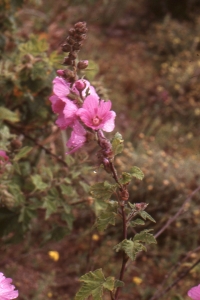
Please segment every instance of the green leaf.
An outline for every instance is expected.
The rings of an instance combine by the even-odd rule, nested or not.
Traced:
[[[107,206],[107,203],[104,201],[97,199],[95,199],[94,204],[94,210],[96,215],[98,216],[102,210],[105,210]]]
[[[135,220],[130,222],[130,225],[133,227],[144,225],[145,225],[145,222],[141,219],[138,218],[136,219]]]
[[[57,205],[58,203],[53,199],[51,198],[53,197],[46,197],[44,198],[44,202],[42,206],[42,207],[46,209],[45,220],[47,220],[50,216],[51,214],[56,212],[57,210]]]
[[[106,279],[103,274],[102,269],[97,269],[97,270],[89,272],[82,276],[81,275],[80,281],[84,282],[83,283],[80,289],[76,295],[74,300],[84,300],[91,295],[92,295],[94,300],[102,300],[103,294],[103,288],[107,289],[111,291],[114,289],[114,282],[115,282],[114,278],[110,277]]]
[[[98,217],[96,222],[95,225],[99,231],[102,231],[106,229],[109,224],[114,225],[115,225],[115,220],[117,215],[118,203],[115,201],[111,201],[107,206],[105,210],[101,211],[101,212]]]
[[[4,120],[9,121],[15,123],[13,122],[17,122],[20,121],[19,116],[18,117],[17,113],[13,112],[8,109],[4,107],[0,107],[0,120]]]
[[[117,132],[113,138],[111,142],[112,144],[112,148],[114,155],[116,155],[122,152],[124,147],[123,142],[122,136],[121,134]]]
[[[143,250],[147,251],[146,250],[146,247],[142,245],[142,244],[137,241],[134,241],[125,239],[120,243],[116,245],[113,249],[117,252],[121,250],[123,250],[128,256],[131,260],[135,260],[136,258],[137,253]]]
[[[69,229],[72,230],[73,225],[74,217],[72,213],[69,214],[65,212],[64,211],[61,215],[61,219],[67,223]]]
[[[132,176],[140,180],[142,180],[144,177],[144,175],[140,168],[139,168],[135,166],[133,168],[132,167],[130,172]]]
[[[115,288],[119,287],[123,287],[124,286],[124,282],[121,281],[116,279],[114,285]]]
[[[142,232],[136,234],[133,239],[133,241],[139,241],[143,242],[147,244],[155,243],[155,244],[157,243],[155,238],[154,238],[153,234],[149,233],[152,230],[145,230],[141,231]]]
[[[15,156],[13,160],[13,161],[17,161],[21,159],[22,158],[26,157],[30,152],[33,148],[34,147],[26,146],[20,149],[20,150]]]
[[[36,188],[36,190],[45,190],[48,186],[47,184],[43,182],[41,176],[38,174],[33,175],[31,177],[32,181]]]
[[[157,222],[145,211],[139,211],[138,213],[145,221],[147,219],[155,223]]]
[[[116,184],[114,185],[110,185],[107,181],[101,183],[97,183],[92,186],[91,187],[90,191],[93,197],[100,200],[105,201],[105,200],[109,200],[111,196],[116,189]]]
[[[69,235],[70,232],[68,228],[55,225],[53,225],[53,227],[49,232],[45,232],[43,238],[45,243],[46,242],[51,240],[54,241],[59,241],[65,237],[67,236],[65,235]]]
[[[122,172],[122,177],[120,178],[120,182],[123,184],[127,184],[131,181],[133,176],[129,173],[125,172]]]

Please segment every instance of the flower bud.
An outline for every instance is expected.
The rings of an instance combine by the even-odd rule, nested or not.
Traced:
[[[77,65],[78,69],[83,69],[87,68],[89,63],[88,60],[81,60],[83,61],[79,61]]]
[[[77,80],[74,85],[75,85],[76,89],[79,91],[81,91],[85,89],[86,85],[84,81],[80,79],[81,80]]]
[[[56,72],[58,76],[62,76],[63,77],[65,75],[65,71],[63,70],[57,70]]]
[[[63,53],[64,52],[70,52],[71,50],[71,45],[70,45],[67,43],[61,45]]]
[[[70,52],[69,55],[69,59],[74,60],[77,58],[77,54],[74,52]]]
[[[63,63],[61,64],[65,65],[69,65],[68,66],[72,65],[72,61],[69,57],[65,57]]]

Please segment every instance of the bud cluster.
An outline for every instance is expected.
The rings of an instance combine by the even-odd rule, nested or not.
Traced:
[[[64,58],[63,65],[69,66],[73,67],[73,71],[69,70],[65,70],[64,72],[64,76],[63,77],[67,78],[70,82],[74,82],[77,78],[76,77],[76,68],[80,70],[85,69],[88,65],[88,61],[82,60],[84,61],[79,61],[76,66],[76,59],[85,39],[86,39],[86,34],[88,30],[85,22],[79,22],[74,25],[74,27],[70,28],[68,32],[68,35],[65,42],[62,45],[62,51],[64,52],[68,52],[68,56]]]

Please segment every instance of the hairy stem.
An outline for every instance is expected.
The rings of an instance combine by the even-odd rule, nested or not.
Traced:
[[[121,268],[119,278],[120,281],[124,280],[123,279],[124,273],[127,261],[128,261],[128,258],[125,252],[123,252],[123,255]],[[126,216],[124,208],[124,206],[122,206],[122,210],[123,226],[123,240],[127,238],[127,223]],[[114,298],[114,300],[117,300],[119,295],[120,289],[120,288],[119,286],[116,290]]]

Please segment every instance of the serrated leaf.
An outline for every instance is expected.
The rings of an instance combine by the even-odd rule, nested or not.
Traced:
[[[86,183],[82,181],[79,181],[79,183],[82,187],[85,192],[88,193],[90,189],[90,186]]]
[[[26,157],[30,152],[33,148],[34,147],[26,146],[20,149],[20,150],[15,156],[13,160],[13,161],[17,161],[24,157]]]
[[[146,250],[146,247],[139,242],[138,241],[134,241],[125,239],[120,243],[116,245],[113,249],[117,250],[115,251],[117,252],[121,250],[123,250],[128,256],[131,260],[135,260],[137,253],[143,250],[147,251]]]
[[[131,181],[133,176],[129,173],[125,172],[122,172],[122,177],[120,178],[120,182],[123,184],[127,184]]]
[[[0,107],[0,120],[4,120],[9,121],[15,123],[15,122],[19,122],[20,120],[18,115],[16,114],[18,113],[13,112],[8,109],[4,107]]]
[[[111,142],[112,144],[112,150],[114,154],[115,155],[116,155],[122,152],[124,147],[123,142],[122,136],[121,134],[117,132],[113,138]]]
[[[124,286],[124,282],[123,282],[119,280],[115,280],[114,287],[115,288],[119,287],[123,287]]]
[[[96,222],[95,225],[99,231],[101,231],[105,230],[108,226],[109,224],[114,225],[115,225],[115,221],[117,214],[118,203],[116,201],[112,201],[114,202],[108,204],[105,210],[101,211],[101,212],[98,217]]]
[[[141,231],[142,232],[136,234],[133,239],[133,241],[140,241],[146,243],[146,244],[157,243],[155,238],[154,238],[153,234],[149,233],[151,231],[149,230],[145,230]]]
[[[35,186],[36,190],[45,190],[48,186],[47,184],[43,182],[41,176],[38,174],[33,175],[31,177],[32,181]]]
[[[72,230],[73,225],[74,217],[72,213],[66,213],[66,211],[61,214],[61,219],[67,223],[69,229]]]
[[[51,198],[53,197],[46,197],[44,198],[44,202],[42,206],[42,207],[46,209],[45,220],[47,220],[50,216],[51,214],[56,212],[57,210],[57,203],[56,201]]]
[[[103,287],[108,290],[111,291],[114,289],[115,280],[114,277],[110,277],[112,276],[108,277],[107,276],[106,281],[107,282],[103,283]]]
[[[102,300],[103,292],[103,288],[110,290],[114,289],[114,278],[110,277],[106,279],[103,274],[102,269],[97,269],[97,270],[89,272],[82,276],[81,275],[80,281],[84,282],[83,283],[83,284],[78,292],[75,297],[75,300],[84,300],[91,295],[92,295],[94,300]]]
[[[112,185],[105,181],[106,182],[98,183],[97,183],[92,186],[91,185],[90,191],[93,197],[100,200],[104,201],[105,200],[109,200],[111,196],[115,190],[116,189],[116,185]]]
[[[145,222],[141,219],[138,218],[136,219],[135,220],[130,222],[130,225],[133,227],[144,225],[145,225]]]
[[[135,166],[132,168],[131,169],[130,174],[134,177],[140,180],[142,180],[144,177],[144,175],[141,169]]]
[[[145,221],[147,219],[155,223],[157,222],[145,211],[139,211],[138,213]]]
[[[107,206],[107,202],[97,199],[95,199],[94,204],[94,210],[96,215],[98,216],[102,210],[105,210]]]

